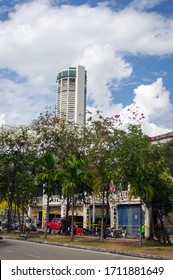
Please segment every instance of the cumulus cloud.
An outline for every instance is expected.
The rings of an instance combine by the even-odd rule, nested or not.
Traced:
[[[147,114],[151,119],[154,118],[159,115],[163,118],[165,116],[165,112],[169,113],[171,112],[173,108],[170,102],[170,97],[169,99],[170,94],[165,88],[163,85],[163,80],[162,78],[158,78],[157,80],[150,85],[141,85],[137,88],[134,90],[135,96],[134,101],[140,106],[142,105],[143,108]]]
[[[115,56],[114,49],[109,45],[94,45],[87,48],[81,57],[78,57],[74,64],[78,62],[83,65],[87,65],[87,70],[89,78],[88,81],[88,98],[93,102],[93,106],[97,106],[100,108],[104,107],[106,109],[111,106],[112,100],[112,96],[111,92],[109,88],[112,84],[114,79],[117,81],[130,76],[132,72],[132,66],[119,56]]]
[[[8,80],[4,78],[0,78],[0,93],[1,101],[0,99],[1,109],[1,116],[2,124],[13,125],[26,124],[30,122],[39,115],[39,113],[44,111],[47,105],[47,100],[49,99],[53,101],[55,105],[55,96],[52,96],[52,93],[49,87],[41,87],[34,84],[30,84],[29,82],[22,83],[17,83],[11,80]]]
[[[108,3],[91,7],[87,4],[78,6],[64,5],[55,6],[55,3],[61,3],[63,1],[38,0],[33,0],[22,4],[18,3],[10,13],[8,19],[0,22],[0,68],[8,68],[12,70],[22,77],[26,77],[26,80],[20,83],[14,80],[1,78],[0,84],[1,108],[1,113],[4,119],[7,123],[26,123],[41,112],[46,105],[54,107],[56,95],[56,76],[58,72],[65,68],[79,64],[84,65],[88,73],[88,108],[92,109],[96,107],[108,115],[117,113],[123,110],[123,104],[114,104],[115,95],[110,88],[131,76],[133,72],[133,63],[128,61],[127,55],[137,56],[141,54],[148,55],[162,55],[173,54],[173,20],[155,13],[148,13],[135,8],[140,1],[133,1],[133,5],[120,10],[112,10]],[[168,95],[163,87],[163,83],[159,80],[147,89],[151,91],[150,95],[157,99],[157,106],[153,112],[147,111],[152,122],[159,126],[156,115],[162,102],[162,107],[161,111],[167,110],[172,111]],[[135,91],[135,101],[144,104],[144,110],[147,106],[147,95],[141,94],[139,99],[138,91],[143,92],[145,87],[141,85]],[[166,99],[165,101],[159,94],[159,98],[154,97],[153,89],[154,87],[158,86]],[[148,1],[143,1],[146,7],[150,2],[150,7],[159,3],[159,0]]]
[[[143,128],[146,133],[151,135],[151,136],[160,134],[161,132],[164,133],[168,132],[172,130],[173,108],[173,104],[171,104],[170,97],[170,92],[166,90],[166,89],[163,84],[163,79],[159,77],[156,81],[151,84],[144,85],[144,84],[141,85],[134,89],[134,93],[135,95],[134,100],[135,104],[141,108],[145,114],[145,121],[143,124]]]

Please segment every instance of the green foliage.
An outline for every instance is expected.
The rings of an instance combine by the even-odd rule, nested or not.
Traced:
[[[54,192],[56,187],[60,195],[63,187],[63,194],[69,198],[84,199],[87,194],[95,193],[96,194],[102,193],[102,199],[106,191],[109,204],[109,187],[111,182],[117,185],[131,185],[129,196],[140,197],[140,200],[156,209],[162,216],[167,214],[173,210],[173,184],[170,169],[173,175],[173,150],[172,145],[156,145],[152,144],[148,136],[143,133],[138,125],[129,125],[125,132],[122,129],[122,123],[119,119],[119,114],[112,118],[104,118],[98,110],[95,119],[91,114],[85,127],[81,128],[56,117],[54,113],[47,112],[40,115],[37,119],[33,121],[30,127],[21,127],[9,129],[1,129],[0,134],[0,200],[6,199],[10,203],[14,202],[20,208],[25,209],[36,193],[36,184],[43,184],[45,193],[50,197]]]
[[[1,129],[0,134],[0,166],[1,170],[0,175],[1,182],[0,183],[0,194],[1,200],[6,200],[11,208],[12,203],[15,204],[18,210],[22,210],[22,212],[26,212],[29,203],[32,199],[35,192],[34,183],[33,164],[35,153],[33,146],[33,138],[29,131],[28,127],[24,127],[12,128],[7,127]]]
[[[155,210],[159,211],[162,218],[164,215],[166,216],[173,211],[173,177],[169,174],[168,170],[166,173],[166,171],[163,173],[159,175],[158,180],[153,187],[154,189],[154,194],[152,204]]]
[[[84,164],[82,160],[78,159],[77,159],[75,155],[71,155],[70,158],[65,161],[63,165],[64,169],[64,172],[62,176],[62,180],[65,194],[68,196],[72,196],[77,192],[78,184],[81,184],[79,183],[83,182],[83,174],[84,176],[83,168]]]
[[[36,178],[38,183],[42,183],[44,186],[44,191],[48,196],[49,198],[52,194],[54,189],[54,182],[58,180],[57,179],[59,175],[58,163],[59,163],[58,159],[54,158],[54,156],[49,152],[46,153],[40,157],[36,163]]]

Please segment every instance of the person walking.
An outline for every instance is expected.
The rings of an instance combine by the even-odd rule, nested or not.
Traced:
[[[141,227],[141,231],[142,239],[146,238],[145,237],[145,225],[143,223]]]

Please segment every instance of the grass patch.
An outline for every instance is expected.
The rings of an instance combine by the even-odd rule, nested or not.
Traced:
[[[50,235],[46,238],[43,236],[39,238],[40,240],[60,243],[61,244],[66,244],[71,245],[93,247],[97,248],[101,248],[111,250],[115,250],[131,252],[137,253],[148,254],[158,256],[162,256],[167,257],[171,259],[173,259],[173,244],[169,245],[170,244],[164,244],[154,241],[150,241],[146,240],[142,241],[142,246],[140,245],[140,241],[138,240],[116,239],[107,239],[102,242],[98,237],[79,237],[75,236],[74,241],[71,241],[70,237],[68,236],[56,235]]]
[[[84,246],[112,250],[127,251],[125,252],[138,253],[147,254],[162,257],[166,257],[172,259],[173,259],[173,244],[169,245],[170,244],[165,244],[154,241],[148,240],[143,240],[142,242],[142,246],[140,245],[140,241],[136,239],[135,240],[127,239],[106,239],[102,242],[98,237],[81,237],[75,236],[73,241],[72,242],[70,236],[58,235],[48,235],[47,238],[43,234],[39,234],[39,237],[34,237],[33,239],[35,240],[58,243],[59,245],[64,244],[76,246]],[[7,233],[2,235],[12,237],[17,236],[18,238],[19,234],[14,234],[16,233],[9,234]]]

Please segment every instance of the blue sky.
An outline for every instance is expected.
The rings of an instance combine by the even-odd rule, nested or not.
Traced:
[[[128,121],[125,117],[129,108],[137,107],[140,112],[145,114],[145,119],[142,120],[142,130],[149,135],[153,136],[173,131],[173,85],[172,81],[173,65],[173,0],[126,0],[100,1],[36,0],[27,1],[23,0],[0,0],[0,124],[12,125],[25,124],[29,123],[48,107],[55,108],[56,98],[56,76],[58,72],[71,66],[85,65],[88,75],[88,95],[87,106],[90,111],[101,110],[105,116],[112,116],[119,114]]]

